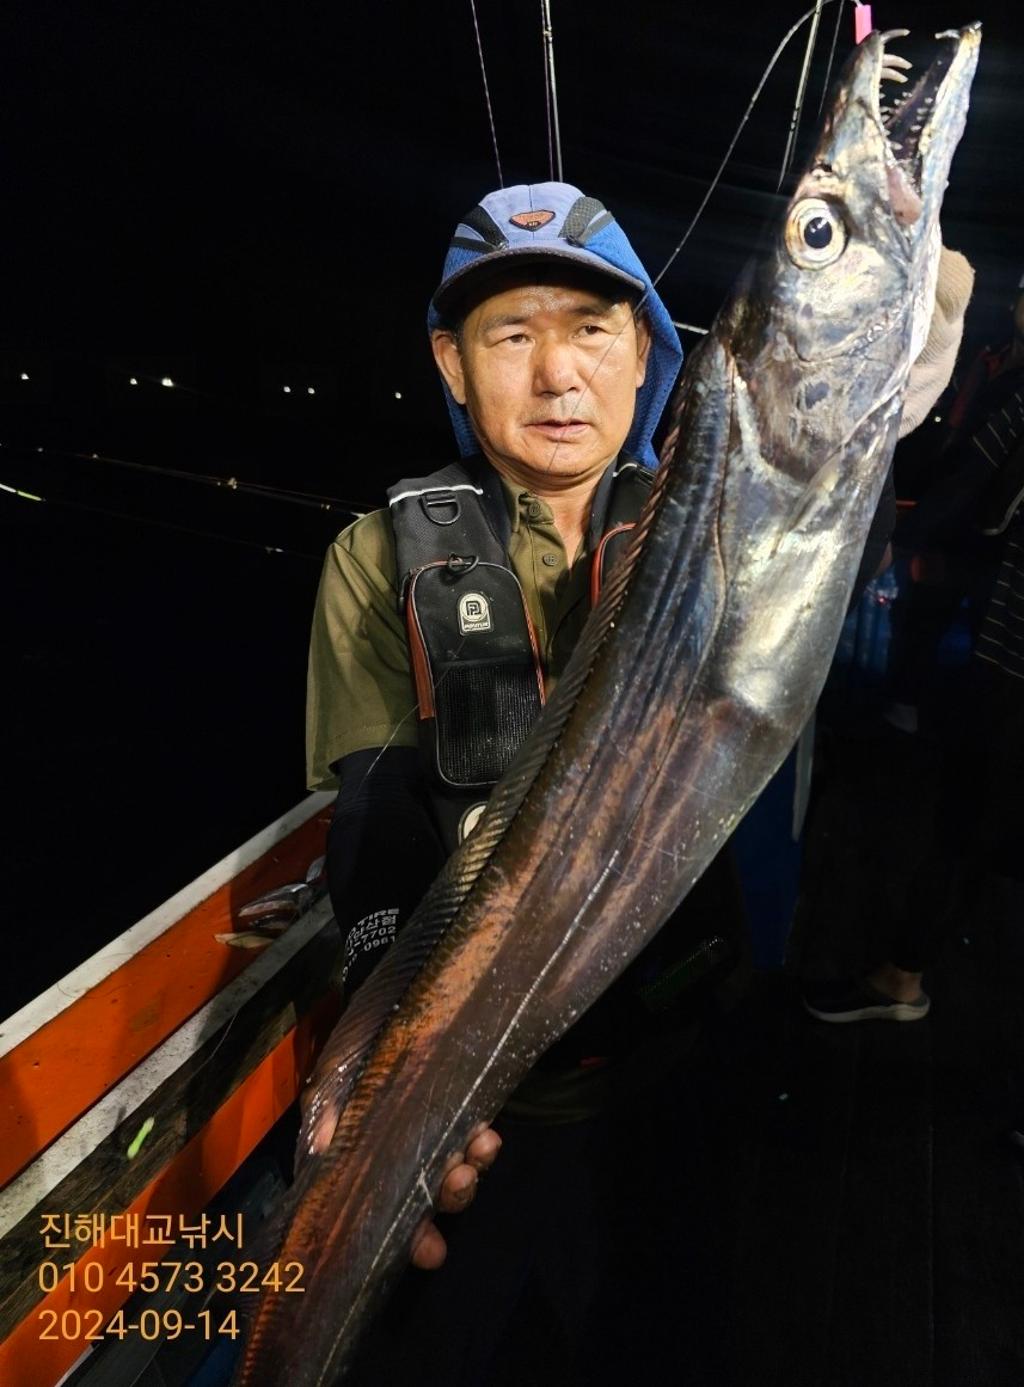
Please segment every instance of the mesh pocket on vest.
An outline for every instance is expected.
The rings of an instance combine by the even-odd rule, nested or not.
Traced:
[[[439,736],[437,752],[439,770],[446,781],[456,785],[476,785],[492,783],[502,775],[526,735],[541,706],[535,669],[510,663],[503,665],[449,665],[435,686]]]

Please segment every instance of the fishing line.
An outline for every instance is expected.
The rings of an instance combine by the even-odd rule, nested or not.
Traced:
[[[362,788],[375,770],[384,754],[393,744],[410,718],[419,711],[419,703],[416,699],[395,726],[391,734],[361,778],[358,789]],[[454,673],[455,666],[454,660],[440,677],[432,682],[432,689],[435,694],[439,691],[447,679]],[[468,638],[464,635],[454,653],[455,660],[460,656]]]
[[[226,1040],[234,1024],[241,1012],[241,1007],[233,1013],[209,1056],[188,1076],[187,1082],[190,1086],[194,1080],[214,1059]]]
[[[816,0],[815,9],[798,84],[798,88],[776,191],[779,192],[790,169],[795,153],[798,134],[809,74],[815,48],[824,0]]]
[[[820,117],[829,88],[843,11],[841,5],[837,9],[835,23],[824,82],[819,100],[816,117]]]
[[[822,4],[835,3],[843,0],[817,0],[816,4],[799,18],[789,29],[775,50],[760,79],[711,181],[697,209],[686,228],[682,237],[656,276],[652,279],[651,290],[646,290],[632,310],[632,321],[634,328],[649,294],[659,283],[687,243],[717,186],[731,158],[736,145],[773,70],[789,43],[802,26],[818,12]],[[590,383],[625,329],[625,324],[615,334],[587,381],[567,422],[572,422],[590,387]],[[553,468],[561,443],[555,442],[549,461],[548,470]]]
[[[686,244],[723,174],[738,141],[768,80],[778,61],[791,40],[801,27],[820,10],[817,3],[793,24],[779,44],[763,73],[706,192],[683,236],[660,271],[652,280],[652,288],[657,286]],[[837,2],[841,5],[844,0],[821,0],[822,5]]]
[[[504,187],[497,137],[481,38],[475,0],[469,0],[471,9],[487,109],[498,176],[499,186]]]

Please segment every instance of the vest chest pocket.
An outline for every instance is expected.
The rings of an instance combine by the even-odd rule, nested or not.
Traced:
[[[406,611],[419,714],[431,736],[431,758],[442,783],[463,789],[493,786],[507,768],[544,703],[543,674],[536,636],[519,582],[512,570],[483,561],[456,572],[448,562],[438,561],[419,568],[410,578]]]

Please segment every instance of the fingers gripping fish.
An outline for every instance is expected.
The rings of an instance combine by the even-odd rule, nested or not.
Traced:
[[[351,1358],[360,1330],[407,1263],[411,1238],[440,1184],[446,1164],[481,1120],[491,1118],[527,1069],[643,948],[696,880],[786,756],[814,706],[829,667],[865,540],[895,445],[906,377],[932,311],[942,195],[963,125],[981,35],[976,26],[940,37],[940,55],[896,109],[882,112],[879,95],[886,43],[877,33],[860,45],[837,86],[814,155],[767,253],[747,271],[689,364],[674,404],[674,427],[648,505],[548,707],[490,800],[479,826],[443,870],[391,953],[357,994],[324,1053],[302,1142],[330,1143],[304,1163],[282,1221],[282,1258],[304,1263],[309,1289],[305,1296],[270,1295],[258,1308],[237,1380],[244,1385],[333,1383]]]

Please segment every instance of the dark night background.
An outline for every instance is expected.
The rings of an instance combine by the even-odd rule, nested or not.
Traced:
[[[321,556],[332,536],[400,474],[428,470],[452,452],[446,416],[427,351],[423,319],[452,225],[496,180],[469,0],[371,6],[206,3],[200,6],[40,3],[7,15],[2,54],[5,256],[0,345],[0,482],[45,498],[44,505],[0,491],[0,539],[7,618],[7,713],[2,723],[6,864],[3,896],[9,953],[0,1016],[30,998],[302,797],[305,646]],[[564,176],[611,206],[653,272],[664,263],[697,205],[768,58],[801,4],[758,8],[553,0]],[[954,3],[877,3],[875,24],[930,33],[980,16],[986,32],[971,116],[946,201],[945,238],[973,260],[980,278],[968,326],[972,339],[998,336],[1024,261],[1019,156],[1024,143],[1024,17],[1018,0],[979,0],[977,16]],[[660,287],[675,318],[707,325],[770,211],[807,29],[782,58],[696,233]],[[539,5],[477,1],[506,183],[548,177]],[[330,510],[91,459],[91,455],[333,498]],[[836,20],[826,6],[802,126],[812,133]],[[836,60],[850,50],[853,11],[845,7]]]

